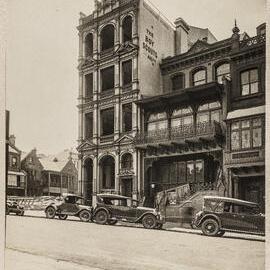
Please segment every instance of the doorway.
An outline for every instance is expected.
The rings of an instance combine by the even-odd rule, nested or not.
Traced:
[[[132,197],[132,178],[123,178],[121,182],[121,194],[124,196],[128,197]]]

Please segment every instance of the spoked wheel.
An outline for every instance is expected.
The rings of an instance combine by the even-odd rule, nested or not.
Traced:
[[[46,213],[46,217],[50,219],[53,219],[55,217],[56,211],[53,207],[48,207],[45,212]]]
[[[97,212],[95,216],[96,223],[103,225],[107,223],[108,221],[108,215],[106,211],[102,210],[101,210]]]
[[[91,213],[87,210],[82,210],[79,214],[79,219],[80,217],[81,221],[85,222],[89,222],[91,219]]]
[[[217,233],[218,238],[219,237],[222,237],[225,233],[225,231],[221,230]]]
[[[163,226],[163,224],[161,223],[157,223],[156,227],[154,228],[157,229],[161,230]]]
[[[117,222],[117,220],[108,220],[108,225],[115,225]]]
[[[68,216],[69,215],[63,214],[61,214],[57,217],[61,220],[66,220]]]
[[[202,230],[203,234],[204,234],[208,236],[217,236],[219,231],[219,226],[217,221],[213,219],[206,219],[202,224]]]
[[[145,228],[150,229],[154,229],[157,225],[157,221],[155,216],[151,215],[147,214],[149,215],[144,216],[142,220],[142,224],[144,227]]]

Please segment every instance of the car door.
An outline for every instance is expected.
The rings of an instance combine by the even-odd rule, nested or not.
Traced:
[[[76,198],[72,198],[74,197],[70,198],[65,198],[64,203],[59,206],[59,210],[62,214],[66,214],[70,215],[75,214],[79,211],[79,207],[77,203],[76,202]]]
[[[114,214],[116,217],[116,218],[124,221],[128,221],[132,222],[135,221],[136,217],[136,208],[132,207],[133,206],[128,206],[127,201],[126,199],[120,199],[122,200],[118,200],[118,205],[115,205],[114,210]]]

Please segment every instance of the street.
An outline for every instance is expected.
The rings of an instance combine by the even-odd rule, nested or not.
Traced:
[[[232,270],[236,269],[255,270],[264,269],[264,260],[265,242],[260,238],[252,237],[248,239],[233,236],[228,234],[221,238],[214,238],[202,236],[199,232],[191,233],[173,230],[148,230],[138,227],[117,225],[113,226],[104,226],[91,223],[83,223],[76,219],[63,221],[57,219],[51,220],[39,217],[20,217],[11,215],[7,217],[6,260],[6,270],[29,270],[34,269],[47,270],[83,270],[88,269],[92,270],[115,269],[125,270],[130,269],[134,270],[145,269],[162,270],[160,269],[177,270],[181,269],[188,270]]]

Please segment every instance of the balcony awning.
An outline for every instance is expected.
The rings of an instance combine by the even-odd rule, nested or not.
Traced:
[[[256,115],[260,114],[264,114],[265,112],[265,105],[261,106],[260,106],[249,108],[241,109],[229,112],[227,116],[227,120],[229,120],[243,117]]]
[[[144,108],[155,109],[159,106],[176,106],[180,105],[189,104],[199,103],[203,101],[209,100],[210,101],[219,99],[222,93],[223,85],[219,84],[215,82],[204,84],[187,88],[174,91],[166,94],[150,97],[145,98],[137,101],[136,103],[140,106]]]

